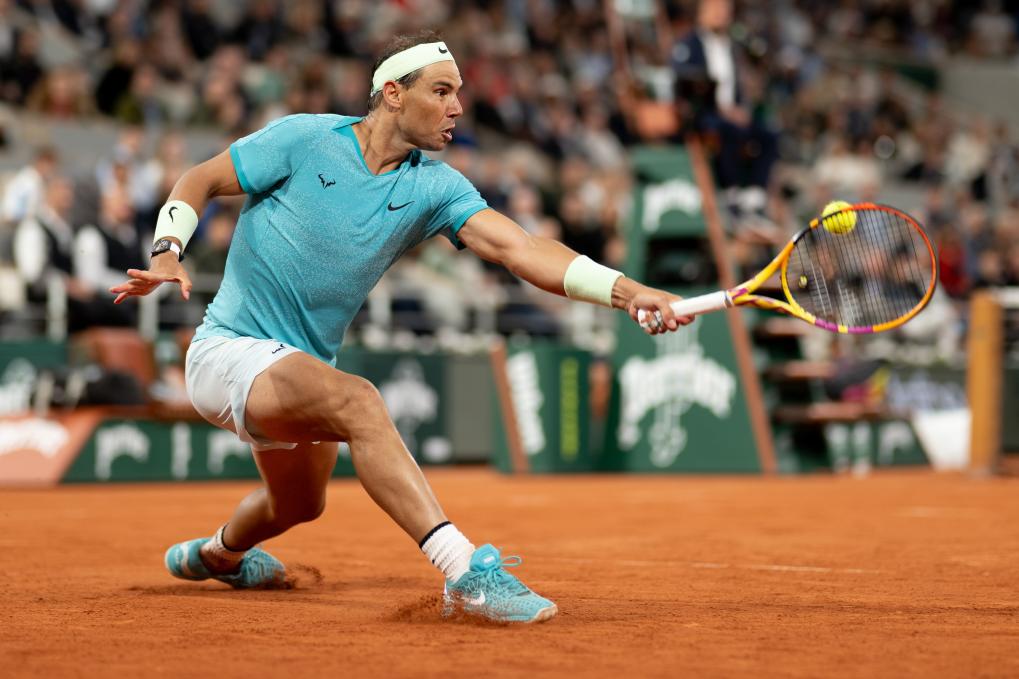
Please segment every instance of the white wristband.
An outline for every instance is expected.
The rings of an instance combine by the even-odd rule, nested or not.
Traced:
[[[609,268],[595,262],[586,256],[578,256],[570,264],[564,277],[564,288],[567,296],[571,299],[580,300],[611,307],[612,291],[616,280],[624,275],[620,272]]]
[[[181,243],[185,249],[198,224],[198,216],[194,209],[184,201],[174,200],[168,202],[160,209],[153,242],[169,237],[176,237]]]

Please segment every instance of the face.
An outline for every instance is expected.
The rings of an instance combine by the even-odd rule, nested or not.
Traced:
[[[699,6],[699,22],[702,28],[712,31],[721,31],[727,28],[731,22],[732,9],[731,4],[731,0],[702,0]]]
[[[418,149],[440,151],[451,142],[455,120],[464,112],[457,95],[463,83],[454,61],[446,61],[430,65],[424,68],[419,78],[409,88],[398,87],[400,99],[399,125],[405,139]]]

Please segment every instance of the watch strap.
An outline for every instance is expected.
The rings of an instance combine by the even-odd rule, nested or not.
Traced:
[[[157,241],[152,250],[149,256],[154,256],[169,251],[173,252],[178,256],[178,261],[182,261],[184,258],[183,250],[177,243],[168,239],[162,239]]]

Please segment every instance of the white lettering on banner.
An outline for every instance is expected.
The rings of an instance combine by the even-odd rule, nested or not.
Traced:
[[[617,435],[621,448],[631,450],[641,438],[640,423],[649,412],[654,412],[654,421],[648,432],[652,464],[658,467],[667,467],[682,453],[688,442],[688,435],[679,418],[694,405],[699,405],[721,419],[729,417],[737,387],[736,376],[724,366],[706,355],[697,337],[697,324],[677,333],[654,337],[658,356],[652,359],[633,357],[625,361],[619,375],[621,390],[621,415]]]
[[[216,475],[221,475],[225,467],[225,461],[228,456],[234,456],[240,458],[248,457],[251,453],[248,445],[242,441],[232,432],[224,430],[215,430],[208,433],[207,446],[207,468],[210,473]]]
[[[423,368],[416,359],[405,358],[398,361],[394,367],[391,378],[380,385],[379,390],[402,438],[410,451],[416,454],[417,443],[415,434],[421,424],[432,421],[437,417],[439,397],[435,389],[425,381]]]
[[[545,448],[546,442],[540,414],[544,400],[540,385],[536,358],[533,352],[525,351],[516,354],[507,359],[506,365],[513,406],[524,449],[528,455],[538,454]]]
[[[23,450],[33,450],[46,457],[54,457],[67,442],[69,435],[65,427],[60,423],[37,418],[5,422],[0,423],[0,456]]]
[[[101,480],[107,480],[111,479],[112,465],[115,459],[122,456],[128,456],[140,463],[147,462],[149,453],[150,442],[147,436],[135,424],[124,424],[100,429],[96,436],[95,477]]]
[[[962,375],[957,383],[946,377],[939,378],[922,369],[917,369],[906,375],[891,374],[886,389],[886,401],[889,406],[898,409],[917,411],[948,411],[967,408],[967,400]]]
[[[677,209],[692,215],[700,215],[702,198],[699,188],[688,179],[676,178],[663,183],[649,185],[644,188],[643,199],[643,214],[642,225],[645,232],[654,232],[659,229],[662,216],[669,210]]]
[[[876,435],[876,462],[878,466],[889,466],[893,464],[897,453],[907,453],[917,447],[917,440],[910,425],[904,421],[890,421],[885,423],[859,422],[851,425],[845,424],[836,424],[826,427],[825,434],[830,453],[832,467],[834,472],[843,472],[851,468],[860,473],[869,469]]]
[[[32,389],[37,376],[37,370],[29,360],[18,358],[9,362],[0,378],[0,415],[17,414],[30,410]]]
[[[174,478],[182,480],[187,479],[188,475],[188,469],[192,454],[190,439],[190,427],[185,423],[177,423],[172,428],[171,434],[172,450],[171,474]]]

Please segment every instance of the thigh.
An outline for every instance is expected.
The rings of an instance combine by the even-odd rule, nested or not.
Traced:
[[[303,442],[348,440],[347,432],[338,419],[363,417],[367,403],[373,411],[385,407],[376,390],[363,378],[340,371],[302,352],[295,352],[274,364],[256,377],[247,396],[244,417],[248,428],[268,438],[283,441]]]
[[[295,498],[304,501],[316,500],[321,497],[332,474],[337,458],[338,444],[333,442],[321,442],[319,443],[303,443],[292,449],[281,449],[254,451],[254,458],[260,473],[270,493],[277,501]]]

